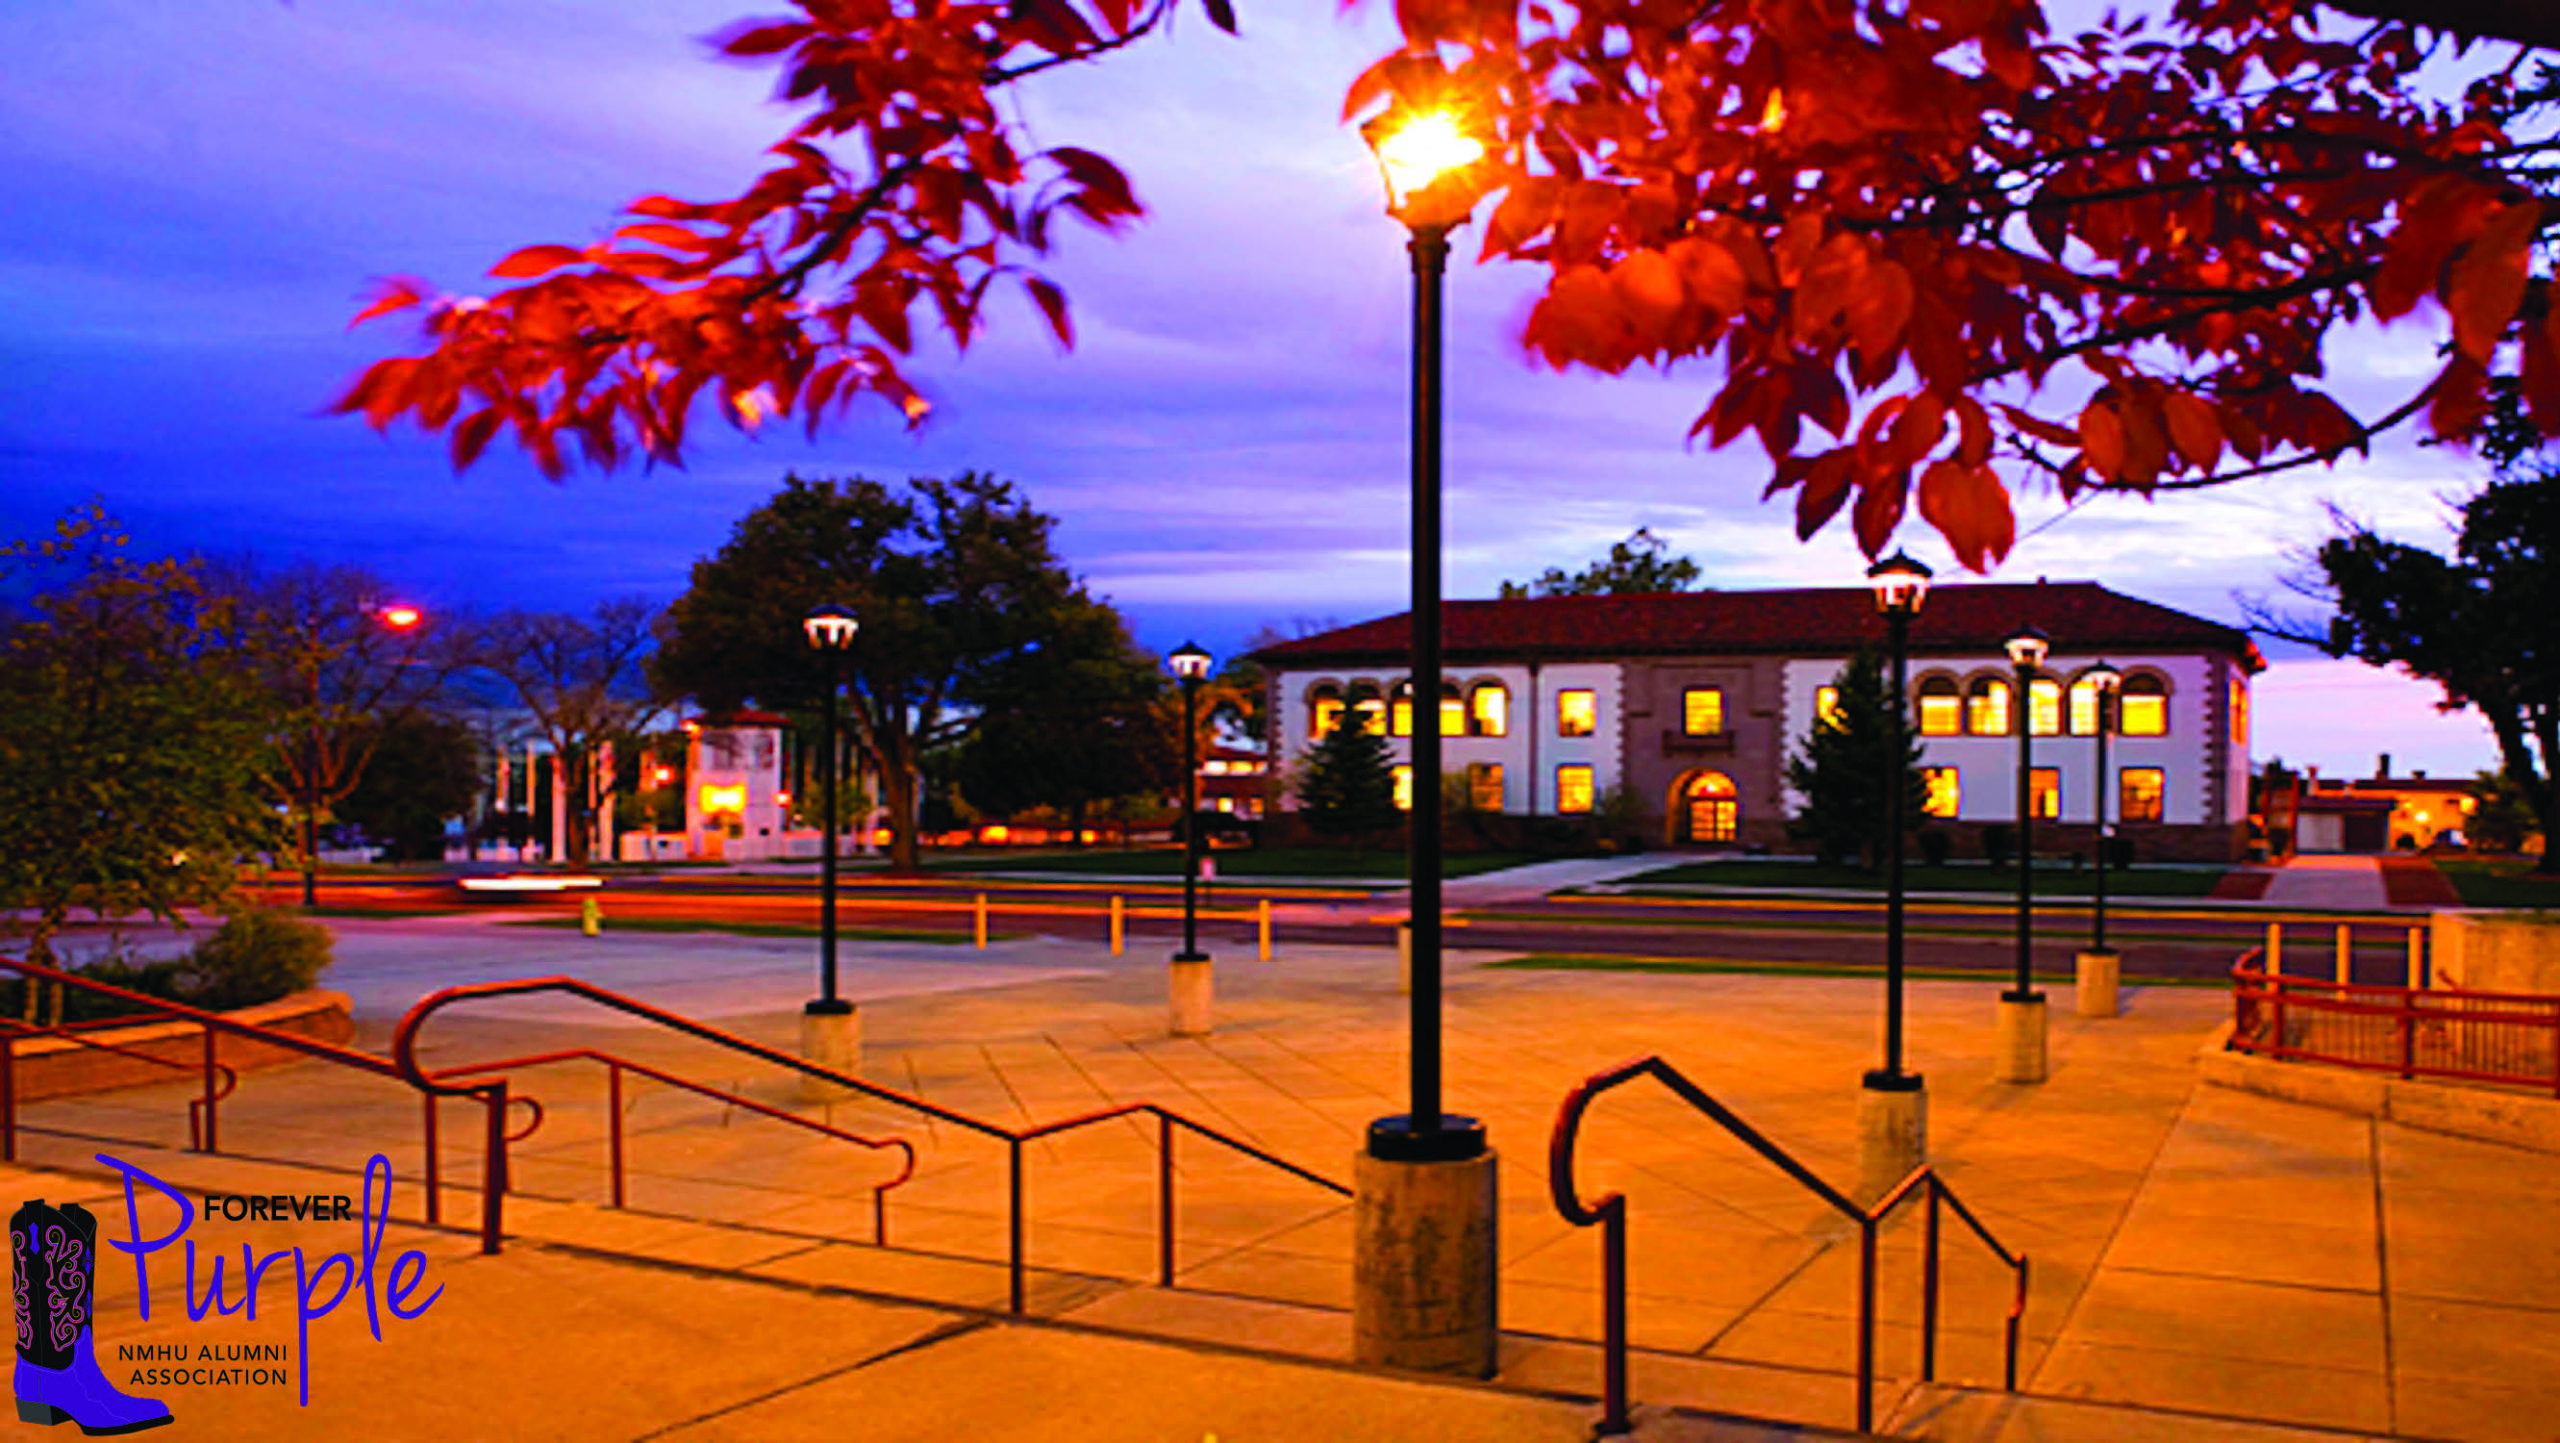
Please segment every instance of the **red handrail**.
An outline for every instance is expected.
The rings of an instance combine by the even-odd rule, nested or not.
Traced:
[[[1117,1118],[1144,1113],[1157,1117],[1159,1138],[1159,1278],[1170,1288],[1174,1274],[1173,1140],[1177,1126],[1340,1195],[1349,1196],[1349,1188],[1191,1118],[1151,1102],[1124,1104],[1023,1129],[1013,1129],[917,1098],[575,978],[555,976],[452,986],[419,1000],[394,1026],[392,1066],[427,1096],[431,1126],[435,1096],[476,1095],[495,1099],[489,1132],[492,1186],[484,1197],[483,1251],[498,1252],[501,1236],[499,1200],[504,1191],[506,1134],[496,1121],[508,1096],[506,1078],[471,1088],[440,1083],[415,1058],[418,1035],[429,1016],[460,1001],[546,992],[564,992],[702,1040],[1004,1142],[1008,1149],[1008,1251],[1010,1311],[1025,1310],[1025,1143]]]
[[[2239,1052],[2399,1074],[2404,1080],[2424,1076],[2548,1089],[2560,1097],[2560,996],[2447,988],[2415,988],[2355,983],[2264,971],[2262,948],[2251,948],[2233,965],[2234,1027],[2229,1047]]]
[[[1627,1393],[1626,1264],[1626,1198],[1614,1191],[1586,1205],[1574,1182],[1575,1148],[1585,1111],[1600,1094],[1643,1077],[1651,1076],[1860,1227],[1860,1257],[1856,1423],[1859,1433],[1872,1431],[1878,1229],[1883,1221],[1916,1191],[1927,1192],[1921,1373],[1923,1380],[1935,1380],[1941,1206],[1948,1206],[2016,1276],[2006,1323],[2005,1389],[2016,1391],[2019,1339],[2029,1280],[2029,1260],[2003,1247],[1927,1163],[1920,1164],[1872,1206],[1858,1206],[1658,1056],[1646,1056],[1591,1075],[1573,1089],[1562,1104],[1551,1136],[1549,1177],[1552,1197],[1561,1215],[1575,1226],[1603,1225],[1604,1413],[1595,1436],[1616,1438],[1632,1432]]]
[[[20,1037],[50,1036],[84,1047],[183,1070],[191,1065],[120,1044],[105,1042],[81,1035],[83,1030],[97,1030],[102,1026],[141,1026],[163,1021],[184,1021],[172,1012],[153,1012],[78,1024],[42,1026],[16,1019],[0,1018],[0,1026],[10,1030],[0,1038],[0,1160],[16,1161],[16,1044]],[[201,1096],[189,1100],[189,1151],[216,1152],[217,1104],[237,1089],[238,1073],[216,1059],[212,1030],[202,1029],[204,1090]],[[218,1089],[214,1081],[217,1071],[223,1077]]]
[[[633,1060],[592,1048],[574,1048],[520,1057],[438,1068],[427,1075],[438,1078],[468,1076],[577,1060],[590,1060],[606,1065],[608,1082],[608,1154],[613,1208],[626,1207],[625,1137],[623,1123],[623,1073],[628,1071],[685,1091],[748,1110],[785,1123],[874,1150],[895,1148],[904,1160],[897,1174],[873,1186],[875,1245],[886,1244],[886,1193],[911,1179],[917,1162],[913,1144],[902,1138],[878,1139],[865,1137],[731,1092],[687,1079]],[[535,1119],[523,1131],[508,1135],[510,1144],[524,1141],[539,1127],[543,1116],[537,1103]],[[431,1094],[424,1103],[431,1110],[437,1103]]]

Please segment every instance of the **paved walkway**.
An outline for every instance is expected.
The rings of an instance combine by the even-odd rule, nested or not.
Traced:
[[[356,1406],[392,1405],[361,1437],[790,1437],[863,1419],[877,1437],[1537,1438],[1579,1436],[1597,1387],[1598,1237],[1555,1216],[1542,1163],[1554,1106],[1575,1078],[1629,1056],[1659,1051],[1828,1177],[1853,1172],[1855,1078],[1873,1059],[1874,981],[1492,970],[1462,957],[1450,984],[1449,1096],[1487,1119],[1503,1159],[1504,1392],[1427,1386],[1346,1370],[1350,1223],[1337,1199],[1186,1139],[1178,1152],[1178,1290],[1154,1289],[1154,1131],[1117,1123],[1026,1148],[1035,1323],[1002,1320],[1005,1173],[1002,1147],[872,1105],[834,1107],[835,1123],[913,1139],[924,1164],[889,1206],[890,1249],[869,1243],[878,1156],[654,1087],[627,1096],[632,1208],[607,1209],[601,1080],[569,1071],[523,1078],[549,1115],[518,1151],[509,1254],[489,1261],[436,1234],[455,1332],[374,1348],[356,1313],[324,1321],[314,1354]],[[2276,1425],[2360,1435],[2545,1438],[2560,1406],[2560,1242],[2547,1223],[2560,1160],[2196,1085],[2191,1055],[2228,1005],[2215,989],[2139,988],[2118,1020],[2056,1019],[2054,1081],[2031,1090],[1988,1083],[1992,984],[1922,983],[1911,988],[1911,1056],[1931,1078],[1934,1151],[1957,1190],[2035,1264],[2019,1399],[1995,1394],[2006,1275],[1951,1233],[1943,1370],[1959,1390],[1916,1390],[1917,1229],[1887,1236],[1881,1357],[1894,1431],[1941,1438],[2257,1437]],[[1398,1105],[1404,1008],[1386,951],[1294,948],[1276,962],[1222,961],[1220,1031],[1197,1041],[1164,1037],[1161,964],[1029,941],[1004,952],[856,945],[846,975],[864,1005],[868,1076],[1010,1125],[1153,1097],[1339,1178],[1368,1119]],[[1856,1248],[1808,1197],[1660,1093],[1628,1088],[1594,1110],[1581,1188],[1631,1197],[1638,1401],[1840,1427],[1849,1420]],[[181,1092],[154,1088],[28,1108],[30,1163],[92,1169],[101,1144],[194,1186],[273,1191],[282,1161],[352,1169],[376,1149],[418,1176],[417,1102],[404,1088],[308,1066],[249,1076],[224,1112],[225,1159],[184,1156]],[[798,995],[788,953],[733,937],[581,937],[472,924],[345,923],[341,975],[377,1045],[392,1006],[437,981],[566,969],[787,1042]],[[598,1044],[787,1104],[789,1086],[734,1057],[542,1004],[437,1020],[427,1041],[436,1062]],[[447,1119],[448,1217],[471,1216],[477,1156],[458,1108]],[[317,1427],[261,1401],[238,1415],[257,1436],[359,1436]],[[1702,1416],[1656,1411],[1644,1437],[1721,1437]],[[190,1397],[189,1423],[230,1405],[219,1388]],[[208,1239],[229,1248],[257,1225],[221,1224]]]
[[[2389,905],[2379,866],[2372,856],[2299,854],[2276,871],[2261,901],[2268,905],[2343,910],[2381,910]]]

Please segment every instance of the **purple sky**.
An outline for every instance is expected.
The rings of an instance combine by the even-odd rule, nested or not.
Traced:
[[[919,437],[872,408],[810,445],[794,429],[747,441],[705,419],[691,469],[544,481],[509,452],[456,479],[439,438],[374,433],[320,409],[364,362],[407,344],[399,325],[344,329],[371,277],[408,272],[461,291],[520,244],[594,239],[631,196],[730,194],[785,125],[766,72],[709,62],[699,37],[758,7],[743,0],[447,0],[432,6],[260,0],[85,0],[80,6],[0,6],[0,309],[0,532],[23,536],[83,497],[102,496],[147,545],[364,562],[429,605],[582,607],[614,594],[664,599],[787,470],[894,477],[980,467],[1018,481],[1061,522],[1067,556],[1161,650],[1191,634],[1223,652],[1260,622],[1401,610],[1405,537],[1405,258],[1357,136],[1334,121],[1347,80],[1392,42],[1383,5],[1337,21],[1330,3],[1244,4],[1241,41],[1183,14],[1177,35],[1100,67],[1050,76],[1023,103],[1040,144],[1086,144],[1121,161],[1154,214],[1130,237],[1074,232],[1051,268],[1076,299],[1081,346],[1060,357],[1024,304],[998,309],[996,331],[963,361],[930,354],[914,367],[938,411]],[[1799,545],[1787,506],[1758,503],[1767,463],[1753,447],[1693,453],[1681,441],[1713,375],[1562,376],[1529,368],[1511,342],[1536,277],[1461,263],[1450,278],[1449,592],[1475,596],[1553,564],[1578,566],[1641,523],[1700,559],[1713,586],[1852,584],[1865,566],[1842,525]],[[2022,539],[2000,579],[2084,578],[2227,621],[2324,533],[2327,501],[2421,544],[2443,545],[2448,504],[2483,478],[2477,462],[2400,438],[2364,462],[2153,503],[2110,497],[2065,516],[2049,494],[2024,499]],[[2270,647],[2278,665],[2261,683],[2257,753],[2365,773],[2382,750],[2399,765],[2466,773],[2494,759],[2477,718],[2437,716],[2432,686]],[[2331,355],[2341,398],[2367,415],[2426,370],[2441,321],[2426,314],[2396,331],[2341,337]],[[1903,540],[1944,573],[1958,568],[1916,522]]]

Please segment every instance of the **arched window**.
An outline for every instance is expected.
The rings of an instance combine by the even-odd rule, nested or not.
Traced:
[[[1500,737],[1507,735],[1508,689],[1500,683],[1478,683],[1469,693],[1468,734],[1477,736]]]
[[[2154,737],[2166,735],[2168,730],[2168,684],[2157,673],[2143,672],[2128,676],[2123,685],[2119,703],[2119,729],[2122,735],[2133,737]]]
[[[1382,736],[1386,734],[1387,722],[1385,698],[1376,684],[1366,681],[1353,683],[1348,694],[1349,709],[1357,724],[1364,733]]]
[[[2068,699],[2068,725],[2070,734],[2077,736],[2095,736],[2099,725],[2101,689],[2093,679],[2084,676],[2071,684]]]
[[[1345,711],[1340,688],[1332,683],[1321,683],[1308,691],[1309,735],[1311,739],[1320,740],[1330,735],[1340,724]]]
[[[2031,732],[2038,736],[2052,736],[2061,734],[2063,719],[2063,686],[2058,680],[2048,677],[2035,677],[2028,684],[2029,723]]]
[[[1453,683],[1444,683],[1440,707],[1442,737],[1467,735],[1467,714],[1465,700],[1459,687]]]
[[[1401,680],[1395,683],[1391,691],[1390,710],[1392,735],[1399,737],[1409,737],[1412,733],[1412,688],[1409,680]]]
[[[1952,677],[1937,675],[1923,678],[1917,686],[1918,721],[1920,734],[1924,736],[1955,736],[1961,733],[1962,699],[1958,685]]]
[[[1738,833],[1738,796],[1734,783],[1723,773],[1710,771],[1698,774],[1684,786],[1682,796],[1682,829],[1686,840],[1693,843],[1728,843],[1736,840]]]
[[[2011,711],[2012,689],[2008,682],[1994,677],[1982,677],[1975,680],[1968,689],[1966,697],[1966,732],[1975,735],[2007,735],[2012,729]]]

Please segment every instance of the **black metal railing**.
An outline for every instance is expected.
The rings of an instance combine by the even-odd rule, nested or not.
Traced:
[[[2003,1247],[1928,1164],[1922,1163],[1871,1206],[1860,1207],[1657,1056],[1646,1056],[1591,1075],[1567,1094],[1551,1136],[1549,1178],[1558,1211],[1575,1226],[1603,1225],[1604,1411],[1596,1436],[1617,1437],[1631,1433],[1627,1384],[1626,1269],[1627,1202],[1623,1193],[1612,1192],[1588,1204],[1580,1199],[1574,1180],[1575,1149],[1585,1111],[1599,1095],[1640,1078],[1653,1077],[1859,1227],[1861,1255],[1857,1328],[1856,1427],[1862,1433],[1873,1431],[1878,1233],[1882,1222],[1916,1191],[1926,1193],[1921,1379],[1934,1381],[1940,1292],[1939,1247],[1942,1208],[1951,1208],[1995,1256],[2015,1272],[2015,1290],[2006,1320],[2004,1388],[2016,1390],[2020,1331],[2028,1288],[2029,1261]]]

